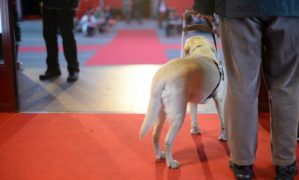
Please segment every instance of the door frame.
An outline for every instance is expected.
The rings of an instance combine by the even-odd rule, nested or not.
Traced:
[[[19,112],[19,103],[17,83],[15,60],[15,53],[14,30],[12,20],[13,19],[12,6],[8,3],[12,3],[11,0],[7,1],[8,0],[0,0],[0,11],[1,15],[2,33],[2,47],[3,57],[4,63],[0,64],[0,112]]]

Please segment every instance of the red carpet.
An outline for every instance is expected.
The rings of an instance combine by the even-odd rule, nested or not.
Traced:
[[[154,29],[150,30],[120,30],[116,36],[112,41],[112,42],[108,44],[102,48],[90,59],[86,63],[86,65],[106,65],[139,64],[161,64],[167,62],[167,56],[165,51],[165,47],[161,45],[161,44],[155,30]]]
[[[143,141],[138,138],[138,134],[144,115],[84,114],[14,114],[0,113],[0,180],[7,180],[90,180],[111,179],[150,180],[155,179],[160,180],[167,179],[174,180],[178,179],[195,180],[203,179],[210,180],[234,179],[232,173],[228,167],[228,156],[229,152],[226,143],[222,143],[217,140],[219,123],[217,115],[200,115],[203,136],[190,136],[189,131],[190,117],[188,116],[182,129],[175,140],[174,157],[181,162],[181,168],[176,170],[168,169],[164,162],[155,162],[150,133]],[[274,171],[270,159],[269,134],[265,123],[259,129],[259,146],[257,154],[257,161],[254,168],[256,179],[274,179]],[[264,116],[260,121],[267,122]],[[165,130],[162,135],[165,136]]]

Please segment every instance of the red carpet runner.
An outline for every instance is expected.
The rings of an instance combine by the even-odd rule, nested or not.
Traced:
[[[102,48],[90,59],[86,63],[86,65],[106,65],[139,64],[162,64],[167,62],[167,56],[165,51],[165,47],[161,44],[155,30],[154,29],[150,30],[120,30],[112,41],[112,42],[106,45]]]
[[[101,180],[121,180],[125,179],[136,180],[161,180],[165,179],[174,180],[180,179],[187,180],[225,180],[234,179],[232,173],[228,167],[228,161],[229,151],[226,144],[218,141],[219,123],[217,115],[199,115],[200,123],[203,132],[202,136],[191,136],[189,132],[190,116],[186,117],[185,124],[175,140],[174,149],[174,157],[181,162],[181,168],[176,170],[167,169],[165,162],[155,162],[150,133],[142,141],[137,137],[144,115],[68,114],[10,114],[0,113],[0,180],[7,180]],[[269,136],[267,123],[259,127],[259,146],[257,154],[257,161],[254,168],[256,179],[274,179],[274,170],[270,160],[270,153]],[[261,117],[261,122],[267,122],[265,118]],[[165,136],[167,124],[162,135]]]

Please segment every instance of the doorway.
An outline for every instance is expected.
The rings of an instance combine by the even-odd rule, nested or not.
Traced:
[[[21,0],[21,10],[22,18],[25,19],[39,19],[41,17],[41,13],[40,0]]]

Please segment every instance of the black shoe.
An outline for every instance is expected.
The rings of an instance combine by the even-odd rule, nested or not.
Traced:
[[[286,166],[276,166],[276,180],[293,180],[295,175],[297,174],[297,170],[296,161],[290,165]]]
[[[238,165],[230,161],[229,164],[230,162],[230,168],[232,169],[235,176],[237,180],[251,180],[253,176],[252,165]]]
[[[79,74],[78,72],[71,72],[73,73],[69,73],[69,75],[67,79],[67,82],[74,82],[78,80]]]
[[[40,75],[39,78],[41,80],[47,80],[51,79],[56,78],[61,75],[61,72],[59,71],[46,71],[45,74]]]

